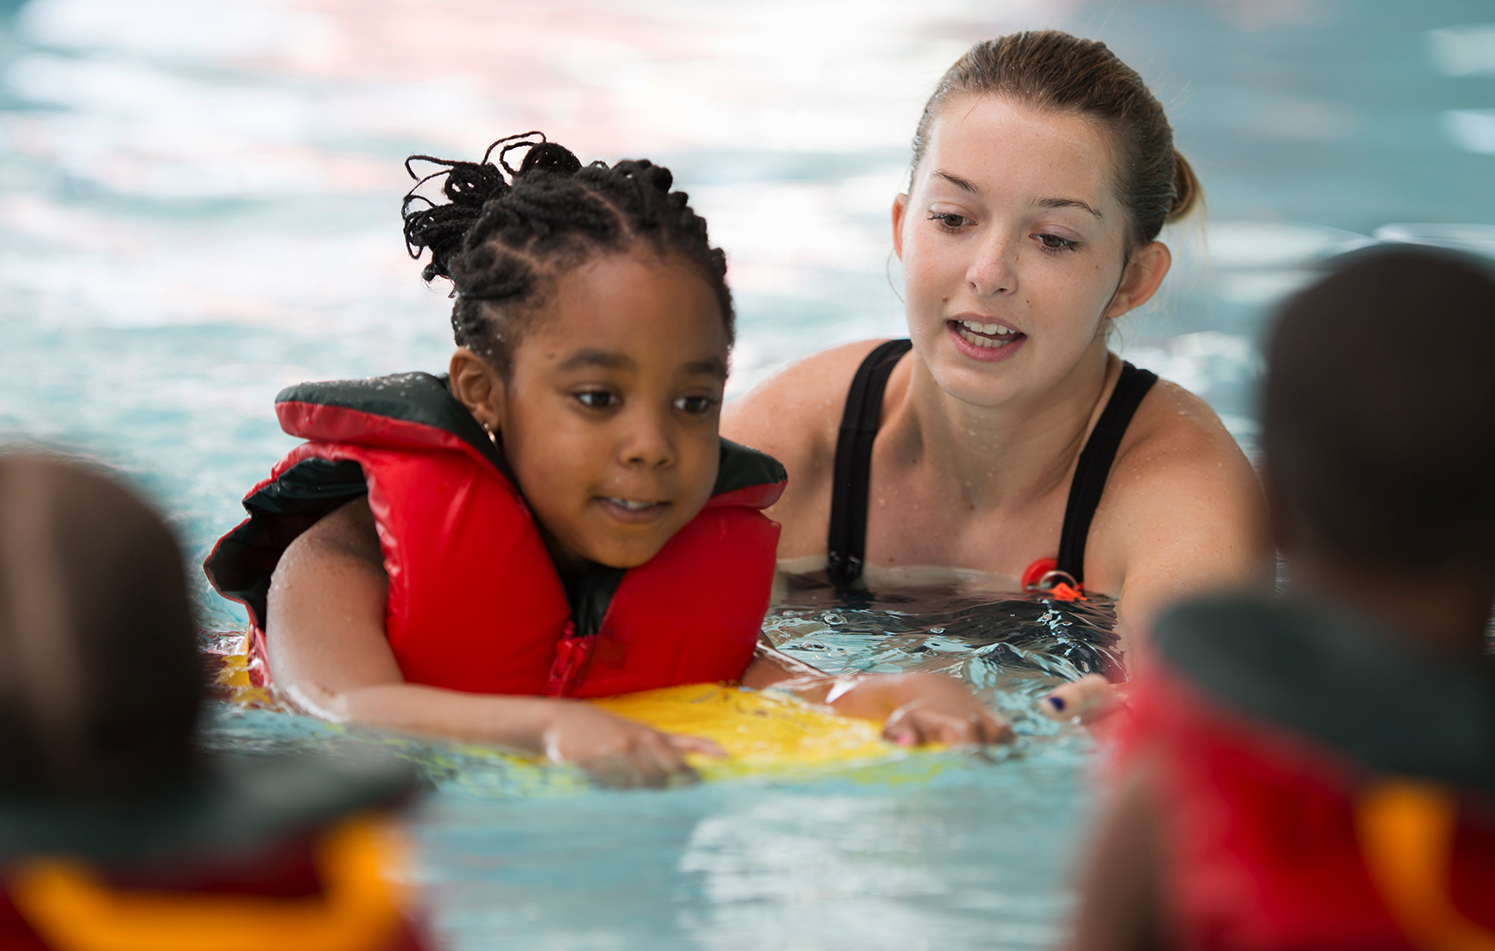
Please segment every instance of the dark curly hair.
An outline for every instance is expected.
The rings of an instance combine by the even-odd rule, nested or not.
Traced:
[[[496,140],[477,163],[414,155],[406,160],[406,170],[417,183],[403,200],[404,236],[412,259],[429,249],[432,257],[421,273],[428,282],[440,276],[452,280],[455,300],[451,319],[455,342],[484,356],[507,379],[514,349],[537,307],[544,303],[559,277],[602,253],[622,252],[645,242],[659,254],[674,253],[697,267],[717,296],[730,348],[734,335],[734,314],[723,251],[710,245],[706,222],[689,207],[687,193],[672,190],[672,172],[645,160],[626,160],[610,166],[598,161],[584,167],[572,152],[535,131]],[[445,177],[440,190],[449,201],[441,205],[415,192],[426,182]],[[413,162],[430,162],[441,168],[422,177],[411,167]],[[519,148],[527,151],[516,170],[506,156]],[[497,165],[489,160],[497,149]]]

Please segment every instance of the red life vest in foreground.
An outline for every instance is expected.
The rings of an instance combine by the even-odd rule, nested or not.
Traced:
[[[418,372],[376,379],[295,386],[277,396],[277,413],[285,432],[311,440],[292,451],[243,501],[251,517],[220,540],[204,566],[217,591],[249,608],[252,636],[262,651],[269,576],[287,544],[324,514],[366,492],[377,526],[389,583],[385,631],[405,681],[470,692],[585,697],[599,697],[681,684],[739,679],[751,661],[770,596],[779,526],[760,512],[780,496],[785,479],[782,467],[767,455],[724,441],[719,477],[708,505],[647,563],[627,570],[596,567],[569,600],[524,499],[506,474],[501,454],[440,378]]]
[[[1176,946],[1211,949],[1330,949],[1495,948],[1495,677],[1420,654],[1394,636],[1332,611],[1242,600],[1195,604],[1175,611],[1158,622],[1159,670],[1138,688],[1126,758],[1146,757],[1157,783],[1165,937]]]
[[[9,951],[165,951],[420,951],[426,944],[415,896],[400,884],[409,874],[392,811],[409,800],[416,777],[396,763],[371,759],[205,753],[195,765],[160,787],[126,796],[75,798],[55,796],[7,797],[0,803],[0,947]]]

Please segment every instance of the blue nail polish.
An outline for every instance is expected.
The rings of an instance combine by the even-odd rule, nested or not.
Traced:
[[[1045,699],[1057,710],[1061,712],[1065,710],[1066,703],[1062,697],[1055,695],[1051,695]]]

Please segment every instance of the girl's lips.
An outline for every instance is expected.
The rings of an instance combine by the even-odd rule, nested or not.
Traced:
[[[1004,333],[990,333],[972,328],[970,324],[977,321],[962,319],[946,320],[947,331],[957,351],[969,358],[981,362],[999,362],[1013,357],[1027,339],[1026,335],[1015,331]]]
[[[598,497],[597,502],[604,512],[615,520],[629,524],[649,524],[661,518],[669,506],[669,502],[643,502],[613,497]]]

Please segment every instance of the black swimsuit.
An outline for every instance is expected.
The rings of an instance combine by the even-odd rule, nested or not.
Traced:
[[[912,347],[909,339],[891,340],[875,348],[864,360],[853,377],[838,437],[834,467],[828,547],[828,575],[837,588],[849,588],[863,575],[872,447],[879,427],[882,401],[887,379],[897,362]],[[1077,462],[1061,530],[1056,568],[1082,583],[1084,554],[1088,532],[1119,444],[1138,406],[1158,376],[1124,361],[1119,379]]]

